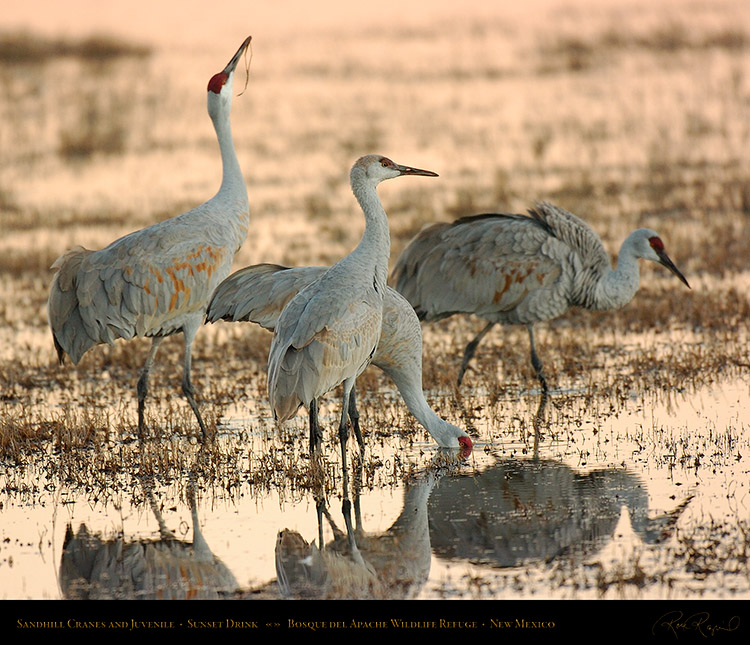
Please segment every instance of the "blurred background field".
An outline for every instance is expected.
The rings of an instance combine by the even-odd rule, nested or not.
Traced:
[[[74,14],[73,4],[57,16],[46,4],[5,14],[0,47],[3,120],[0,126],[0,312],[7,384],[18,376],[9,364],[50,367],[53,353],[46,328],[45,301],[53,259],[75,244],[98,249],[117,237],[196,205],[215,192],[221,177],[216,142],[205,108],[205,82],[248,31],[255,36],[244,88],[242,68],[233,114],[234,135],[251,202],[252,230],[236,259],[237,267],[264,261],[294,265],[333,263],[356,245],[364,225],[348,186],[348,168],[359,155],[373,151],[440,173],[438,181],[407,180],[380,188],[391,224],[393,260],[423,224],[491,210],[522,212],[540,198],[553,201],[583,217],[595,228],[614,257],[627,232],[642,225],[657,229],[694,290],[685,292],[662,270],[644,267],[642,293],[620,314],[573,313],[551,326],[684,334],[709,347],[715,334],[738,341],[745,330],[750,208],[747,150],[750,100],[750,10],[741,2],[686,3],[665,1],[654,3],[531,2],[523,12],[493,3],[470,3],[459,11],[449,3],[411,3],[405,12],[387,1],[379,12],[325,1],[314,16],[292,2],[260,10],[231,2],[217,15],[190,3],[178,11],[161,2],[148,25],[138,2],[126,11],[120,4]],[[461,348],[470,319],[456,319],[439,328],[459,326],[448,338],[427,343],[428,369],[447,341],[449,354]],[[206,344],[223,331],[212,325],[198,337],[197,359],[212,363]],[[713,372],[728,360],[748,364],[742,344],[724,351]],[[574,361],[579,349],[550,364],[572,360],[579,373],[587,360]],[[102,348],[86,359],[96,361],[112,350]],[[572,333],[551,342],[576,342]],[[488,342],[517,333],[511,328]]]
[[[212,195],[221,181],[217,145],[205,107],[206,83],[248,34],[253,34],[252,59],[238,70],[232,118],[234,138],[251,205],[251,234],[236,258],[236,267],[262,262],[300,265],[333,263],[356,246],[365,224],[348,185],[348,170],[356,158],[371,151],[441,174],[438,180],[407,179],[383,185],[379,191],[390,220],[393,260],[423,224],[488,211],[522,212],[542,198],[556,203],[589,221],[613,256],[629,230],[645,225],[659,231],[673,260],[691,283],[690,292],[659,267],[643,267],[643,289],[622,312],[574,312],[539,329],[548,375],[573,406],[551,409],[551,423],[569,429],[590,411],[618,411],[630,400],[662,401],[709,386],[731,385],[747,396],[750,229],[750,4],[742,0],[633,2],[622,0],[533,0],[515,8],[504,2],[382,2],[370,8],[341,1],[263,3],[239,1],[98,3],[81,1],[12,3],[0,20],[0,454],[19,461],[51,439],[57,446],[90,447],[98,436],[131,432],[135,417],[133,387],[147,344],[124,344],[92,350],[77,368],[57,366],[44,312],[52,262],[75,243],[98,249],[121,235],[189,209]],[[524,329],[497,330],[486,339],[462,396],[452,385],[463,348],[482,323],[465,317],[425,328],[425,388],[439,412],[493,444],[493,427],[525,425],[524,393],[533,383]],[[194,383],[213,423],[242,416],[250,406],[260,425],[271,425],[264,404],[268,333],[244,326],[212,325],[201,331],[195,344]],[[154,417],[174,426],[190,422],[178,393],[178,339],[168,339],[156,369]],[[392,396],[384,379],[370,370],[363,380],[364,397]],[[364,404],[362,413],[372,426],[388,425],[388,415]],[[744,418],[732,418],[732,435],[745,447],[748,441]]]

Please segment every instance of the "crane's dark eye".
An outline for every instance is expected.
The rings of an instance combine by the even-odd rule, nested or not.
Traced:
[[[392,166],[392,162],[389,159],[385,158],[381,160],[381,166],[385,168]]]

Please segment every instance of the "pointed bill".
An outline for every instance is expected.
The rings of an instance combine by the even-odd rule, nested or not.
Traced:
[[[235,69],[242,55],[249,45],[252,39],[252,36],[248,36],[224,69],[223,73],[228,75],[232,73]]]
[[[675,274],[689,289],[690,285],[684,276],[675,265],[663,249],[655,249],[659,258],[659,262],[665,267]]]
[[[420,169],[402,165],[398,164],[394,164],[394,169],[400,172],[401,175],[416,175],[423,176],[436,177],[440,176],[437,173],[427,170]]]

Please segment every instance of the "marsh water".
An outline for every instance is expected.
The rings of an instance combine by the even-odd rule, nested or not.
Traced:
[[[0,124],[0,598],[746,599],[750,597],[747,551],[750,532],[748,321],[750,320],[749,4],[739,0],[687,5],[676,0],[661,0],[646,7],[623,1],[535,0],[513,9],[503,3],[322,3],[313,17],[306,14],[307,3],[230,3],[231,17],[195,4],[40,2],[14,7],[0,17],[0,28],[32,35],[1,67],[3,120]],[[327,429],[321,463],[322,485],[308,453],[303,413],[279,428],[268,410],[265,365],[269,333],[250,326],[229,324],[206,326],[195,341],[194,380],[200,404],[217,436],[205,445],[179,391],[180,338],[167,339],[152,377],[147,434],[142,444],[135,431],[135,380],[144,361],[146,342],[92,348],[78,366],[57,365],[45,311],[51,263],[76,243],[96,250],[115,238],[183,211],[211,197],[221,179],[216,140],[205,112],[205,84],[250,32],[255,37],[231,113],[235,145],[250,194],[251,233],[235,258],[235,268],[270,261],[289,265],[331,264],[355,247],[364,229],[347,178],[351,163],[362,154],[376,152],[440,173],[440,179],[391,181],[379,191],[390,221],[392,261],[425,223],[495,210],[523,212],[539,198],[553,201],[581,216],[599,233],[612,258],[629,230],[648,225],[659,230],[674,261],[688,278],[690,290],[659,267],[643,266],[641,291],[621,312],[573,312],[539,327],[539,344],[552,390],[535,432],[539,393],[528,363],[528,340],[523,329],[495,329],[478,352],[461,388],[456,373],[465,344],[482,327],[472,318],[452,318],[423,328],[426,398],[440,416],[469,431],[475,446],[468,456],[439,450],[382,374],[370,367],[357,383],[366,450],[361,462],[351,444],[353,501],[361,559],[352,559],[344,539],[336,393],[326,398],[321,413]],[[27,44],[62,35],[74,42],[102,31],[146,49],[104,57],[48,53]]]
[[[664,402],[633,398],[614,413],[587,412],[585,403],[566,400],[567,415],[577,421],[562,428],[547,426],[536,451],[528,432],[493,424],[482,427],[470,456],[445,455],[425,438],[396,446],[390,440],[370,440],[366,460],[377,463],[355,498],[365,535],[360,545],[366,561],[372,561],[378,586],[358,587],[332,567],[327,576],[291,590],[300,597],[457,598],[748,598],[750,583],[741,569],[741,529],[747,513],[748,475],[743,458],[750,440],[742,417],[748,405],[748,384],[736,381],[668,397]],[[3,594],[7,598],[283,597],[276,581],[280,531],[294,532],[311,545],[317,540],[319,527],[315,499],[310,491],[292,491],[283,483],[264,486],[240,481],[230,487],[207,487],[194,496],[200,529],[212,556],[201,565],[216,575],[183,573],[196,563],[190,499],[180,481],[146,490],[142,473],[111,478],[106,489],[96,490],[94,484],[69,485],[46,472],[44,455],[16,471],[6,471],[3,480],[2,531],[4,558]],[[260,437],[248,436],[249,419],[229,418],[223,422],[217,442],[238,447],[241,470]],[[343,528],[339,497],[333,493],[328,504],[332,522]],[[528,407],[509,400],[502,403],[510,417],[528,414]],[[185,451],[197,454],[196,441],[178,438]],[[333,543],[337,537],[325,520],[324,543]],[[144,562],[153,564],[159,574],[143,575]],[[337,460],[336,442],[330,442],[330,460]],[[147,552],[160,548],[162,555],[152,561]],[[172,535],[160,534],[160,520]]]

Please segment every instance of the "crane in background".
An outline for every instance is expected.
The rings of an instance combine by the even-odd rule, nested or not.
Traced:
[[[645,228],[634,230],[621,245],[615,270],[600,238],[588,224],[568,211],[547,202],[540,202],[527,214],[486,214],[461,218],[451,223],[437,223],[424,228],[409,244],[398,259],[391,275],[391,283],[412,305],[421,321],[437,321],[456,314],[473,314],[488,322],[466,347],[458,376],[459,386],[479,343],[495,324],[524,324],[528,330],[532,365],[546,398],[548,387],[534,339],[534,324],[556,318],[574,306],[595,310],[608,310],[622,308],[634,297],[640,286],[639,259],[647,259],[667,268],[689,287],[688,282],[666,253],[664,243],[655,231]]]

